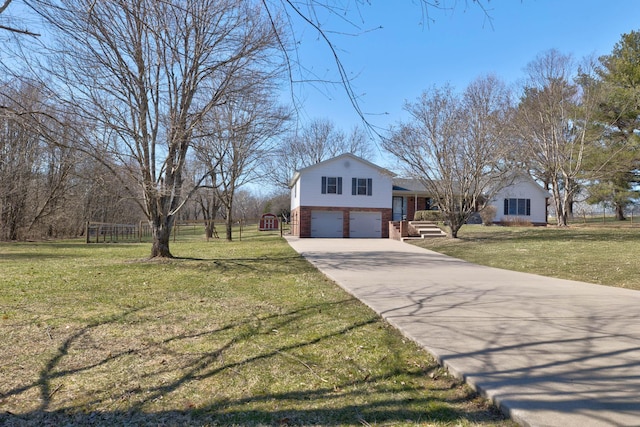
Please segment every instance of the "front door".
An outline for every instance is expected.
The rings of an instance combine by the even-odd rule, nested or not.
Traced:
[[[393,196],[392,209],[392,221],[400,221],[405,219],[406,213],[406,207],[405,198],[401,196]]]

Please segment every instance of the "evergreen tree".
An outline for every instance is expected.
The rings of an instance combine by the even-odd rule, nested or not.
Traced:
[[[624,211],[640,194],[635,188],[640,180],[640,90],[640,32],[634,31],[622,35],[621,40],[615,45],[611,54],[601,57],[599,75],[603,89],[603,97],[599,107],[599,126],[605,127],[601,147],[591,160],[592,164],[597,164],[599,159],[608,159],[601,168],[598,179],[589,189],[589,203],[607,203],[615,209],[617,219],[625,220]]]

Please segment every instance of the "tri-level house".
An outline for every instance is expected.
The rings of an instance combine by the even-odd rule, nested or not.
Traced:
[[[352,154],[344,154],[299,170],[294,175],[290,182],[291,194],[291,234],[298,237],[353,238],[389,238],[389,221],[413,220],[415,211],[437,209],[436,201],[430,197],[428,190],[416,180],[399,178],[394,178],[394,173]],[[495,222],[514,220],[525,221],[535,225],[545,225],[547,220],[547,199],[551,195],[526,174],[516,173],[505,187],[498,192],[489,203],[496,208]]]
[[[297,171],[290,182],[291,194],[291,213],[292,235],[302,237],[347,238],[388,238],[388,224],[392,217],[391,206],[393,173],[372,163],[351,154],[343,154],[336,157]]]

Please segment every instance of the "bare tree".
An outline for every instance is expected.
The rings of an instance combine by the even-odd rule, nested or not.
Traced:
[[[365,23],[362,17],[362,8],[375,7],[370,0],[304,0],[300,1],[284,0],[260,0],[270,14],[284,13],[290,26],[288,32],[292,39],[292,47],[301,42],[302,32],[296,31],[295,24],[300,22],[303,28],[308,28],[310,33],[324,44],[328,51],[327,64],[334,62],[334,78],[317,74],[302,61],[297,51],[286,51],[288,70],[291,84],[300,83],[313,86],[323,91],[329,87],[334,87],[343,90],[355,111],[362,120],[363,124],[377,135],[377,129],[370,125],[360,104],[359,97],[352,85],[347,70],[343,64],[337,39],[341,35],[350,37],[381,28],[379,23]],[[461,2],[457,0],[416,0],[410,4],[419,10],[418,24],[427,28],[435,21],[433,11],[449,13],[462,7],[466,10],[473,8],[480,9],[485,21],[491,25],[492,21],[488,7],[490,0],[465,0]],[[292,101],[295,106],[300,105],[292,90]]]
[[[449,236],[456,238],[459,230],[476,210],[506,184],[507,170],[504,160],[509,149],[505,124],[511,111],[509,94],[503,83],[492,75],[475,81],[469,85],[463,95],[457,95],[450,86],[425,91],[415,103],[406,103],[405,108],[411,117],[411,121],[403,123],[392,129],[390,138],[383,142],[383,147],[404,164],[409,175],[421,181],[433,195],[449,227]]]
[[[183,171],[189,150],[197,136],[196,131],[207,114],[245,89],[241,83],[251,76],[272,68],[279,57],[272,51],[278,47],[275,35],[275,21],[268,19],[256,3],[237,0],[186,0],[175,2],[163,2],[152,0],[61,0],[38,2],[40,12],[51,25],[53,33],[59,41],[56,55],[51,55],[52,65],[47,71],[55,78],[57,96],[80,116],[95,124],[94,134],[78,133],[86,152],[102,152],[106,147],[111,157],[126,165],[142,190],[143,199],[139,201],[153,230],[152,257],[171,257],[169,238],[175,215],[191,190],[183,188]]]
[[[27,215],[27,206],[30,190],[33,186],[33,181],[37,172],[40,148],[40,142],[37,133],[33,132],[21,117],[11,113],[8,109],[0,110],[0,228],[2,239],[15,240],[20,239],[25,228],[27,219],[31,215]],[[3,103],[10,106],[17,107],[6,96],[11,93],[22,93],[23,104],[29,104],[33,98],[29,94],[34,92],[29,88],[16,88],[5,82],[2,92]]]
[[[40,35],[25,28],[19,28],[14,25],[9,25],[4,23],[0,20],[0,30],[7,31],[11,33],[14,33],[22,35],[26,35],[36,37]],[[8,14],[5,13],[8,9],[13,0],[4,0],[0,2],[0,17],[4,17]]]
[[[277,105],[272,94],[268,93],[266,88],[261,87],[254,91],[247,90],[241,95],[210,111],[207,115],[203,127],[205,135],[196,143],[196,156],[207,170],[207,186],[213,190],[213,195],[224,209],[226,224],[226,240],[232,240],[233,215],[233,202],[236,191],[245,184],[261,176],[257,169],[272,147],[274,138],[283,131],[284,125],[289,116],[287,111]]]
[[[566,227],[575,196],[579,190],[579,180],[584,177],[584,162],[586,151],[599,137],[589,134],[590,126],[595,117],[599,97],[598,88],[593,79],[583,78],[592,66],[588,63],[580,69],[583,77],[579,79],[578,68],[570,55],[565,55],[555,50],[550,50],[537,56],[527,67],[528,78],[518,110],[517,119],[514,123],[516,132],[522,145],[523,153],[529,164],[547,184],[552,192],[557,225]]]
[[[51,237],[63,228],[62,223],[68,221],[70,209],[66,209],[72,193],[73,176],[76,159],[74,149],[61,145],[51,144],[42,138],[30,112],[36,109],[42,111],[46,106],[43,102],[44,95],[40,87],[15,80],[4,83],[0,96],[0,103],[7,107],[0,110],[0,228],[4,239],[17,240],[29,237]],[[47,120],[49,126],[59,128],[58,136],[68,147],[73,144],[69,134],[63,131],[68,128],[70,118],[52,113],[40,117]]]
[[[369,3],[363,0],[338,2],[271,0],[248,2],[237,0],[185,0],[177,2],[164,2],[148,0],[113,0],[98,2],[90,0],[22,0],[25,4],[46,19],[52,38],[59,40],[57,49],[51,50],[45,66],[36,72],[47,83],[52,83],[52,97],[57,97],[65,111],[73,111],[84,125],[75,129],[76,148],[87,154],[106,153],[109,160],[104,162],[105,167],[121,178],[122,186],[133,196],[143,193],[139,202],[154,230],[153,256],[170,256],[169,237],[172,222],[191,189],[185,189],[182,173],[194,132],[206,112],[220,103],[221,95],[230,95],[232,81],[271,65],[280,56],[271,54],[276,50],[286,57],[291,81],[308,82],[301,71],[297,79],[293,68],[304,69],[295,59],[295,52],[288,49],[287,37],[295,34],[294,27],[282,29],[279,17],[299,18],[316,31],[330,49],[340,78],[335,82],[344,88],[357,111],[361,114],[357,100],[320,12],[327,11],[345,23],[344,15],[358,15],[359,8]],[[62,142],[59,132],[66,132],[55,126],[47,129],[48,121],[42,118],[37,123],[38,132],[50,142]],[[421,0],[423,19],[431,8],[453,8],[457,2],[433,2]],[[12,0],[4,0],[0,6],[0,15],[6,11]],[[129,172],[130,179],[117,172],[120,166]],[[468,0],[469,4],[484,6],[481,0]],[[35,57],[26,66],[35,68]],[[141,192],[132,187],[132,182],[139,186]],[[33,114],[45,113],[34,109]],[[23,74],[13,69],[12,74]],[[25,55],[31,49],[22,49]]]
[[[374,151],[375,144],[361,127],[354,126],[348,134],[337,128],[333,122],[327,119],[315,119],[296,131],[286,135],[265,164],[266,174],[278,187],[288,188],[289,182],[295,171],[312,165],[344,153],[351,153],[366,159],[371,158]]]

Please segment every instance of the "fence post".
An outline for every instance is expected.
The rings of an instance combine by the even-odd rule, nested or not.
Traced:
[[[86,223],[85,230],[85,234],[86,244],[89,244],[90,242],[89,232],[90,230],[90,223],[88,220]]]

